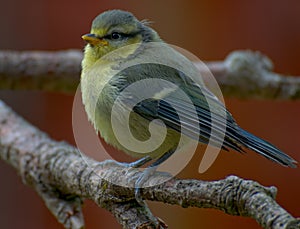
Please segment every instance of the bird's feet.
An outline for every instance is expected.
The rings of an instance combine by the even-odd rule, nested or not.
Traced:
[[[149,167],[145,168],[145,170],[140,174],[135,183],[135,198],[138,203],[142,206],[146,205],[145,201],[142,199],[141,194],[141,189],[145,187],[146,186],[144,186],[147,180],[153,175],[157,168],[156,166],[154,167]]]
[[[132,162],[128,163],[124,162],[116,162],[118,165],[123,166],[129,168],[138,168],[142,166],[152,160],[153,159],[149,156],[145,156],[145,157],[139,159],[139,160]]]

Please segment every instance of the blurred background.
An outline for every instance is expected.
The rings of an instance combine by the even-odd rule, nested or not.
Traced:
[[[282,1],[284,0],[244,1],[194,0],[187,1],[179,0],[126,1],[122,0],[81,1],[77,0],[30,0],[24,1],[18,0],[2,1],[0,12],[0,26],[1,30],[0,49],[21,50],[46,50],[81,49],[85,46],[80,36],[89,31],[92,19],[98,14],[108,9],[118,8],[130,11],[140,19],[148,19],[154,22],[153,26],[165,41],[186,49],[198,56],[202,61],[223,60],[232,50],[243,49],[258,50],[269,56],[273,61],[277,72],[294,75],[300,75],[300,22],[299,18],[300,1],[296,0]],[[300,217],[300,169],[285,168],[256,155],[252,152],[242,155],[232,152],[223,152],[209,170],[203,174],[198,174],[198,166],[202,155],[196,155],[190,164],[178,176],[182,178],[194,178],[206,180],[222,179],[232,174],[248,179],[253,179],[266,186],[275,185],[278,189],[277,201],[293,215]],[[263,101],[239,100],[232,98],[225,98],[227,107],[241,126],[249,131],[270,141],[299,161],[300,111],[300,101]],[[41,200],[32,189],[22,184],[19,175],[9,166],[0,160],[0,217],[1,227],[7,229],[26,228],[63,228],[48,211]],[[26,119],[57,140],[64,140],[74,144],[71,121],[73,96],[53,93],[10,91],[0,91],[0,98]],[[208,209],[183,208],[157,203],[150,203],[153,212],[167,223],[172,229],[187,228],[260,228],[253,219],[230,216],[220,211]],[[85,201],[84,214],[87,228],[121,228],[109,213],[97,207],[90,201]]]

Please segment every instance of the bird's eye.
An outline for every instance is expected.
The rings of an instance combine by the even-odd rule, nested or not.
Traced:
[[[120,33],[114,32],[111,34],[111,39],[117,40],[123,37],[122,36]]]

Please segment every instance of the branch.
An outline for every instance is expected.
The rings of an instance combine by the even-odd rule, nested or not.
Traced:
[[[10,89],[39,90],[72,93],[76,90],[80,77],[80,64],[82,57],[82,52],[77,50],[70,50],[68,51],[49,52],[41,51],[28,51],[24,52],[12,51],[0,51],[0,89]],[[225,96],[230,96],[239,98],[270,99],[284,99],[294,100],[300,98],[300,77],[285,76],[273,72],[273,66],[271,60],[259,52],[245,51],[235,51],[228,56],[224,61],[206,63],[218,82]],[[200,68],[199,70],[205,72],[206,70],[202,68],[200,64],[194,63]]]
[[[0,51],[0,89],[23,90],[38,90],[60,92],[70,93],[75,91],[78,85],[80,77],[82,53],[79,51],[69,50],[67,51],[48,52],[44,51],[27,51],[23,52],[17,51]]]
[[[16,169],[25,183],[33,187],[43,199],[50,210],[58,220],[67,228],[84,228],[84,223],[81,206],[83,199],[87,198],[91,199],[101,207],[110,211],[124,228],[166,228],[165,224],[152,215],[147,206],[139,206],[135,199],[133,186],[136,181],[131,178],[139,176],[139,169],[126,168],[113,161],[96,162],[88,157],[89,167],[78,150],[64,142],[57,142],[51,139],[45,134],[25,121],[4,104],[0,102],[0,157]],[[183,207],[216,208],[228,214],[251,217],[265,228],[300,228],[300,220],[296,219],[275,202],[276,187],[264,187],[254,181],[244,180],[234,176],[230,176],[223,180],[210,182],[197,180],[181,180],[174,178],[160,185],[143,189],[141,194],[144,199],[179,205]],[[156,172],[147,182],[161,183],[158,181],[167,175]],[[121,180],[124,186],[117,186],[106,180]]]

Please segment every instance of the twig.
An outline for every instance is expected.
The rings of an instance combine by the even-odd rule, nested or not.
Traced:
[[[19,89],[28,90],[37,90],[73,93],[76,89],[78,85],[80,77],[80,64],[82,57],[82,52],[77,50],[70,50],[56,52],[34,51],[19,52],[17,51],[0,51],[0,89],[10,89],[15,90]],[[224,61],[214,62],[206,62],[207,65],[219,84],[225,96],[230,96],[239,98],[256,99],[273,99],[294,100],[300,98],[300,77],[285,76],[273,72],[273,66],[270,59],[259,52],[245,51],[235,51],[228,56]],[[200,71],[204,72],[207,70],[200,67]],[[196,66],[201,65],[195,62]]]
[[[92,199],[101,207],[110,211],[124,228],[154,228],[156,224],[158,229],[167,227],[163,222],[157,220],[146,206],[139,206],[135,200],[133,187],[135,180],[131,178],[140,173],[137,169],[126,168],[113,161],[98,162],[85,157],[89,161],[88,165],[77,149],[63,142],[57,142],[51,139],[45,134],[26,122],[3,103],[0,102],[0,157],[15,168],[19,173],[25,183],[33,187],[44,200],[47,206],[57,219],[67,228],[83,228],[84,224],[81,206],[83,198]],[[253,181],[243,180],[233,175],[223,180],[210,182],[197,180],[181,180],[170,177],[169,181],[154,187],[142,189],[142,197],[148,200],[159,201],[184,207],[215,208],[232,215],[248,216],[253,218],[265,228],[300,228],[300,220],[293,217],[275,202],[276,188],[272,187],[266,188]],[[147,183],[158,182],[166,174],[155,173]],[[106,180],[121,180],[125,186],[118,186]]]

